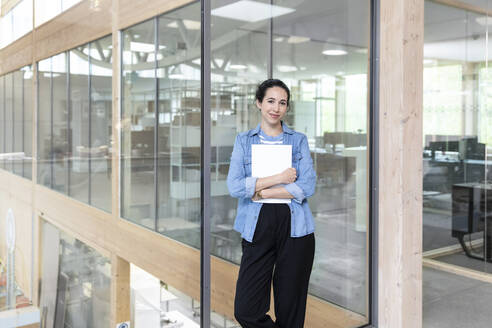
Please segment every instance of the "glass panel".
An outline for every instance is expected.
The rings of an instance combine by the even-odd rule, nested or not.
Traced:
[[[486,48],[486,36],[488,24],[484,23],[486,18],[479,14],[426,1],[425,58],[424,64],[423,169],[423,250],[437,255],[433,259],[486,272],[492,272],[492,264],[485,262],[484,252],[488,251],[486,209],[492,206],[492,198],[487,183],[492,177],[486,170],[487,150],[492,146],[488,133],[491,125],[487,126],[491,79],[488,64],[485,60]],[[450,245],[457,251],[450,253],[445,251]],[[436,12],[441,16],[437,21]]]
[[[52,166],[51,162],[52,136],[51,124],[52,118],[52,104],[51,65],[51,58],[38,62],[38,76],[37,80],[38,84],[38,116],[37,125],[38,131],[37,144],[37,182],[42,185],[49,187],[52,187]]]
[[[85,45],[70,51],[70,113],[71,149],[72,159],[70,165],[70,196],[85,203],[89,203],[89,162],[91,151],[90,144],[89,127],[89,61],[87,55],[89,52],[89,46]]]
[[[33,97],[32,90],[32,82],[33,74],[31,66],[26,66],[22,71],[23,84],[24,112],[24,117],[23,128],[24,134],[23,138],[24,142],[24,159],[23,166],[24,164],[23,176],[31,180],[32,174],[32,149],[33,113],[34,108],[32,98]]]
[[[90,144],[91,154],[90,168],[91,176],[91,188],[90,192],[91,198],[91,204],[109,212],[111,211],[111,197],[112,193],[111,184],[112,162],[111,163],[112,145],[112,35],[91,43],[90,62],[90,70],[91,88],[90,92],[91,106],[91,129],[90,134],[91,146]]]
[[[22,164],[24,155],[23,152],[23,121],[24,117],[23,90],[23,72],[19,70],[12,73],[13,77],[13,113],[14,117],[13,122],[14,134],[13,153],[20,153],[13,158],[13,172],[18,175],[22,176],[23,172],[23,166]]]
[[[155,18],[122,31],[122,100],[121,155],[122,159],[121,170],[121,189],[122,217],[126,218],[153,230],[156,230],[155,209],[155,161],[154,146],[156,114],[155,107],[156,81],[155,58]]]
[[[32,0],[22,0],[16,7],[12,9],[13,23],[13,41],[21,37],[32,30],[32,26],[33,22],[32,20],[33,16],[33,4]]]
[[[5,152],[5,113],[5,95],[4,97],[5,91],[4,86],[5,76],[0,76],[0,154],[4,154]],[[0,159],[0,169],[4,169],[5,167],[5,159],[1,158]]]
[[[158,171],[158,231],[172,238],[198,248],[200,247],[200,133],[200,53],[200,4],[197,3],[162,16],[158,20],[159,32],[157,57],[159,61],[159,67],[157,71],[159,82],[159,90]]]
[[[472,271],[492,274],[492,173],[490,169],[492,148],[491,128],[492,124],[491,98],[492,72],[489,66],[490,46],[488,39],[490,19],[486,14],[492,4],[490,0],[464,0],[478,9],[471,11],[430,1],[425,2],[423,114],[423,257],[455,266],[453,274],[425,267],[423,269],[423,306],[424,310],[423,327],[461,327],[470,326],[471,319],[476,327],[489,327],[492,316],[485,305],[491,285]]]
[[[5,129],[5,153],[13,153],[13,131],[14,133],[13,126],[13,73],[5,74],[5,118],[6,122]],[[6,160],[6,171],[12,172],[13,167],[12,158],[10,154]]]
[[[367,223],[368,218],[367,195],[368,186],[367,127],[368,106],[367,102],[369,29],[370,1],[297,1],[286,0],[273,3],[293,12],[273,18],[273,76],[287,82],[291,90],[291,103],[286,122],[296,130],[307,135],[312,157],[317,174],[316,193],[308,201],[315,219],[316,231],[316,254],[309,289],[309,293],[367,317],[368,304]]]
[[[200,327],[200,303],[188,295],[153,276],[135,265],[131,264],[130,269],[131,303],[131,327],[140,328],[182,327],[191,328],[196,328]],[[215,318],[216,322],[210,327],[233,327],[225,324],[231,324],[231,322],[227,322],[222,318]]]
[[[44,319],[48,324],[52,322],[54,327],[72,328],[99,327],[108,327],[110,323],[110,307],[111,265],[109,259],[87,245],[63,232],[48,223],[43,222],[43,239],[42,258],[50,260],[51,266],[43,264],[42,281],[43,286],[50,287],[41,289],[41,294],[42,304],[47,305],[52,304],[44,314]],[[58,260],[54,260],[53,254],[59,254]],[[56,300],[56,312],[52,301]],[[55,242],[59,239],[59,244]]]
[[[233,8],[232,11],[245,16],[237,18],[217,14],[216,10],[238,2],[234,1],[212,0],[211,31],[211,69],[212,73],[211,104],[211,114],[212,118],[211,137],[212,152],[211,169],[212,201],[211,212],[211,252],[215,255],[238,264],[241,259],[241,239],[238,233],[233,231],[233,227],[237,206],[237,199],[230,197],[225,181],[229,170],[229,164],[235,138],[238,133],[255,127],[259,122],[260,115],[254,103],[256,85],[267,78],[268,47],[269,43],[268,36],[269,20],[265,19],[256,20],[250,18],[255,16],[250,9]],[[258,3],[270,4],[270,1],[258,1]]]
[[[68,194],[68,172],[69,138],[71,138],[70,132],[68,126],[68,114],[67,91],[67,55],[64,53],[52,57],[52,78],[53,82],[52,96],[53,94],[52,105],[53,114],[52,118],[53,146],[52,150],[53,168],[53,189]]]

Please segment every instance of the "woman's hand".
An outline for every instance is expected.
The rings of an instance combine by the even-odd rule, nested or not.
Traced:
[[[279,182],[283,184],[289,184],[295,182],[297,178],[297,173],[295,168],[288,168],[278,175],[279,179]]]

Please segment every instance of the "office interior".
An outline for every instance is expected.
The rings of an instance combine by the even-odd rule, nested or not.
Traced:
[[[119,218],[200,252],[201,203],[200,194],[200,134],[201,64],[200,3],[192,1],[118,30],[118,37],[106,33],[0,76],[0,153],[12,154],[1,158],[0,168],[104,213],[114,214],[113,197],[119,202]],[[284,122],[307,136],[317,175],[316,193],[309,201],[316,223],[316,254],[310,285],[310,297],[334,306],[352,319],[338,322],[338,327],[359,327],[370,323],[369,171],[370,137],[369,119],[370,1],[357,0],[303,1],[248,1],[216,0],[211,1],[211,234],[211,255],[231,264],[239,264],[241,256],[241,237],[232,229],[237,201],[229,197],[225,181],[235,135],[255,126],[260,118],[253,99],[257,83],[271,76],[284,80],[291,89],[291,105]],[[491,284],[492,232],[490,225],[492,162],[492,110],[489,104],[488,29],[491,23],[485,14],[489,0],[461,1],[466,5],[427,0],[425,4],[424,54],[423,163],[423,327],[464,327],[470,318],[462,313],[481,313],[472,318],[477,327],[485,327],[491,318],[479,307],[492,297]],[[45,324],[60,327],[107,327],[110,322],[111,255],[97,244],[80,239],[78,232],[41,217],[39,233],[39,302]],[[130,262],[130,326],[143,327],[200,327],[200,300]],[[81,5],[96,6],[95,1],[51,1],[44,6],[24,0],[1,18],[32,10],[36,29],[63,11],[75,10]],[[230,314],[212,310],[212,327],[239,327]],[[113,176],[118,173],[119,193],[114,196]],[[199,277],[199,272],[191,271],[186,279]],[[114,81],[119,81],[119,94],[114,94]],[[19,284],[18,294],[30,294]],[[27,252],[19,257],[30,263]],[[115,103],[119,119],[113,119]],[[1,259],[8,258],[7,251],[2,250]],[[310,323],[315,328],[323,323]]]

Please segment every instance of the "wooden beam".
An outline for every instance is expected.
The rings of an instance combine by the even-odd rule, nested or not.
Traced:
[[[379,225],[378,292],[379,326],[397,328],[420,328],[422,323],[422,157],[423,42],[424,38],[424,0],[380,0],[380,65],[379,106],[378,110],[379,124],[379,144],[377,145],[379,153]]]

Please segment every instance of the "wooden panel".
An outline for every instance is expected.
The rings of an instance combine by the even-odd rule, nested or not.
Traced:
[[[15,219],[16,236],[15,257],[15,270],[16,280],[25,296],[32,299],[31,289],[32,251],[32,199],[31,197],[32,183],[25,179],[0,170],[0,257],[6,261],[7,257],[7,250],[5,242],[6,230],[6,216],[8,209],[12,209]]]
[[[119,4],[118,19],[117,29],[122,29],[143,21],[158,15],[172,10],[182,6],[197,1],[193,0],[142,0],[138,1],[130,0],[118,0]]]
[[[96,8],[91,8],[91,1],[86,0],[78,4],[35,29],[34,61],[38,61],[104,36],[110,34],[112,30],[111,0],[100,0]]]
[[[32,33],[29,33],[12,43],[8,46],[0,50],[0,75],[16,70],[24,66],[32,64],[32,53],[33,45],[32,47],[33,37]]]
[[[130,321],[130,293],[131,289],[130,282],[130,263],[115,255],[111,256],[111,322],[110,327],[116,327],[118,323]]]
[[[406,327],[419,328],[422,324],[422,162],[422,92],[424,5],[424,0],[381,0],[380,46],[379,133],[379,255],[378,261],[379,301],[379,327],[401,328]]]

